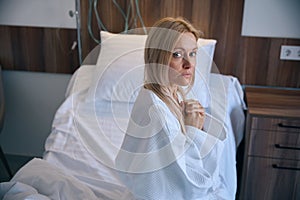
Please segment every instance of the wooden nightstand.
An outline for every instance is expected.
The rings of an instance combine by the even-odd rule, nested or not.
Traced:
[[[248,108],[247,115],[245,142],[245,150],[242,181],[242,188],[239,199],[267,200],[300,199],[300,90],[294,90],[270,88],[246,87],[246,100]]]

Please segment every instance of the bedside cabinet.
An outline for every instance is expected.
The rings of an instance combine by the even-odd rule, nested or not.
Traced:
[[[245,141],[245,149],[242,180],[242,187],[239,199],[269,200],[300,200],[300,90],[296,90],[269,88],[247,87],[245,89],[247,107],[248,105]]]

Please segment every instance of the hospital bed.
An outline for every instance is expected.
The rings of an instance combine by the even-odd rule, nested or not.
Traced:
[[[121,34],[114,34],[102,31],[101,36],[102,43],[100,52],[94,65],[83,64],[73,75],[68,85],[64,101],[57,111],[53,120],[52,129],[45,143],[45,152],[43,158],[34,158],[19,170],[10,181],[0,184],[0,198],[9,199],[66,199],[133,199],[130,192],[120,180],[115,169],[114,161],[123,140],[132,107],[137,94],[143,83],[143,49],[147,35]],[[214,118],[222,123],[222,130],[226,130],[227,139],[226,148],[227,155],[223,158],[225,163],[222,169],[233,184],[233,189],[236,189],[236,149],[243,138],[245,119],[244,112],[246,108],[243,98],[243,88],[236,77],[216,73],[216,67],[212,61],[217,40],[199,39],[198,43],[199,47],[197,58],[197,69],[195,85],[191,92],[191,98],[197,98],[205,108],[208,115]]]

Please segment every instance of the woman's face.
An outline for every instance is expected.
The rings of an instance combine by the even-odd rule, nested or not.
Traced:
[[[175,46],[174,51],[173,49],[171,61],[169,67],[169,79],[171,84],[173,85],[173,84],[182,86],[186,86],[190,84],[194,77],[196,61],[197,43],[195,36],[191,33],[189,32],[185,32],[187,33],[184,33]]]

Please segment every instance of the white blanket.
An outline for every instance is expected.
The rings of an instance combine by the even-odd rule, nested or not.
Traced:
[[[9,183],[1,183],[0,188],[3,200],[7,200],[36,199],[40,200],[53,199],[59,200],[60,199],[65,199],[80,200],[85,199],[94,200],[99,199],[92,191],[92,190],[72,176],[68,175],[62,170],[52,165],[45,160],[37,159],[33,159],[27,164],[19,170]]]

